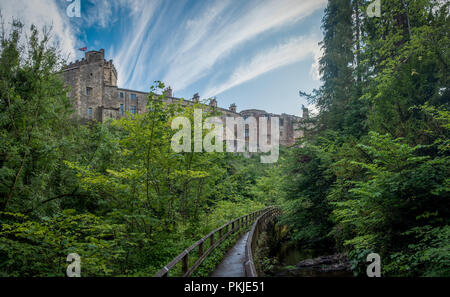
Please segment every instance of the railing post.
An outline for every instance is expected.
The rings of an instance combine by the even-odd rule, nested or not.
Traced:
[[[239,226],[241,230],[243,225],[243,218],[242,216],[239,220]],[[239,235],[244,231],[242,230],[239,232]]]
[[[220,229],[219,232],[219,238],[222,238],[222,229]]]
[[[214,233],[213,233],[210,238],[210,246],[213,246],[214,242]]]
[[[188,271],[189,261],[189,253],[188,253],[183,257],[182,262],[182,271],[183,275]]]
[[[203,241],[199,244],[198,249],[198,257],[201,257],[203,254]]]

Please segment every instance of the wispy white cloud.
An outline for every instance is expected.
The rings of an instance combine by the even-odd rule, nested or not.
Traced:
[[[83,17],[85,26],[89,27],[93,26],[97,26],[105,28],[111,25],[115,19],[114,15],[114,11],[118,4],[122,4],[119,2],[107,0],[87,0],[90,2],[89,9],[84,10],[85,14]]]
[[[206,38],[200,38],[194,42],[189,38],[187,42],[189,50],[185,50],[181,56],[177,54],[171,64],[171,66],[163,80],[173,85],[178,89],[183,89],[206,75],[216,63],[229,54],[233,49],[265,32],[297,21],[309,15],[325,4],[326,0],[306,0],[302,1],[294,0],[270,0],[262,2],[254,2],[250,9],[243,11],[236,17],[224,16],[222,21],[217,21],[219,26],[215,26],[215,30],[210,30]],[[202,27],[207,28],[211,20],[206,18],[201,17],[196,21]],[[183,39],[181,49],[187,41]]]
[[[311,37],[306,38],[302,37],[296,37],[258,54],[247,63],[240,65],[231,75],[228,80],[212,87],[208,88],[205,93],[206,97],[211,97],[219,94],[229,89],[244,83],[272,70],[297,62],[307,57],[315,54],[318,50],[318,39]]]
[[[208,34],[211,30],[212,26],[229,5],[233,2],[229,0],[223,0],[217,2],[213,5],[206,8],[204,12],[196,19],[190,19],[186,21],[185,27],[186,31],[183,37],[183,42],[180,46],[176,53],[180,55],[192,49],[203,42],[208,39]]]
[[[147,32],[149,28],[149,25],[157,8],[162,1],[128,0],[119,0],[123,10],[127,11],[131,17],[132,23],[127,27],[128,33],[123,38],[119,46],[117,47],[111,46],[110,49],[111,55],[115,57],[115,63],[119,68],[118,79],[119,83],[123,84],[131,80],[136,77],[142,78],[145,74],[135,69],[134,65],[136,65],[141,57],[145,56],[149,52],[142,51],[142,47],[149,42]]]
[[[203,5],[195,7],[191,17],[186,17],[185,11],[177,17],[177,10],[183,10],[188,5],[184,2],[170,3],[159,0],[152,1],[140,0],[118,0],[113,4],[106,0],[99,0],[94,12],[88,16],[88,26],[95,23],[99,26],[110,26],[116,21],[115,16],[119,15],[128,22],[120,25],[120,34],[124,34],[120,43],[110,45],[108,51],[114,58],[115,63],[118,68],[119,84],[129,87],[143,89],[148,87],[150,77],[161,80],[173,87],[178,91],[185,89],[204,77],[211,74],[215,65],[247,42],[270,30],[278,29],[286,25],[294,23],[323,7],[327,0],[269,0],[259,1],[253,0],[237,5],[233,0],[208,1]],[[163,31],[166,35],[160,36]]]
[[[143,13],[143,8],[148,7],[145,3],[153,5],[155,1],[141,0],[87,0],[82,2],[87,6],[83,11],[83,25],[87,27],[95,27],[106,28],[114,25],[120,18],[125,17],[119,13],[124,12],[130,16],[140,15],[142,17],[147,18]]]
[[[324,7],[326,0],[220,0],[203,2],[154,0],[83,0],[82,20],[72,20],[66,16],[64,7],[70,3],[63,0],[12,0],[0,2],[0,7],[5,17],[17,17],[29,24],[33,23],[41,27],[45,25],[53,25],[53,32],[64,53],[69,54],[74,58],[82,54],[75,50],[85,44],[78,43],[77,35],[91,47],[97,46],[106,48],[108,56],[113,58],[118,71],[120,86],[145,90],[152,79],[160,79],[169,84],[177,91],[187,89],[208,75],[206,95],[215,95],[276,68],[292,63],[312,53],[316,59],[320,56],[319,48],[299,43],[303,39],[292,39],[261,52],[244,65],[227,65],[227,69],[218,69],[218,64],[236,53],[243,59],[255,50],[250,50],[252,42],[272,33],[279,32],[282,37],[284,29]],[[114,35],[100,40],[104,42],[115,41],[101,45],[98,40],[90,40],[90,30],[97,33],[114,27]],[[317,79],[317,62],[311,69],[311,74]],[[226,81],[216,81],[224,76]],[[75,24],[83,24],[79,29]],[[310,38],[302,41],[309,42]],[[231,72],[228,76],[225,71]]]
[[[27,29],[33,24],[39,28],[48,27],[52,27],[53,40],[58,43],[63,54],[72,58],[76,57],[75,49],[77,41],[74,31],[70,24],[70,21],[65,12],[60,9],[54,0],[15,0],[13,1],[0,1],[0,7],[5,22],[8,23],[14,18],[21,20],[24,24]]]

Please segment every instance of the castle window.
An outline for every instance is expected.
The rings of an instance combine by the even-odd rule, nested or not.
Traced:
[[[123,115],[124,115],[124,104],[120,104],[120,114]]]
[[[92,108],[88,108],[88,115],[91,116],[92,114]]]
[[[122,92],[120,92],[120,98],[123,99],[124,97],[124,93]]]
[[[131,106],[130,110],[131,114],[135,114],[136,112],[136,106],[132,105]]]
[[[87,96],[91,96],[92,92],[92,88],[90,87],[86,87],[86,94]]]
[[[136,94],[131,94],[131,100],[136,100]]]

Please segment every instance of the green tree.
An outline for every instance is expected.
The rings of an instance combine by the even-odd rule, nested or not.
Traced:
[[[70,193],[53,181],[62,165],[61,156],[64,152],[67,141],[66,133],[71,128],[67,126],[72,109],[66,94],[66,90],[57,73],[63,65],[56,48],[50,45],[47,31],[43,31],[43,37],[39,40],[39,31],[32,25],[27,43],[22,38],[23,25],[19,22],[14,20],[10,33],[1,33],[0,62],[0,125],[1,129],[0,138],[0,191],[1,195],[0,210],[25,211],[31,207],[42,203],[50,198],[62,196]]]

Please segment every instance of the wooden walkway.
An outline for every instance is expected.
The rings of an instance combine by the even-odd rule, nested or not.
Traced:
[[[246,277],[245,273],[244,264],[246,258],[245,255],[245,250],[248,236],[249,232],[246,232],[236,243],[234,247],[229,250],[220,264],[216,267],[215,271],[211,275],[211,277]]]
[[[217,277],[254,277],[258,275],[254,265],[253,258],[253,254],[260,231],[264,229],[267,221],[280,214],[279,208],[272,206],[240,217],[214,230],[199,240],[191,246],[182,252],[169,263],[156,273],[154,277],[168,277],[171,270],[176,266],[181,269],[181,275],[188,278],[218,246],[227,238],[238,234],[243,230],[251,226],[250,231],[240,237],[234,247],[226,254],[224,259],[210,276]]]

